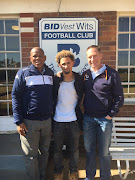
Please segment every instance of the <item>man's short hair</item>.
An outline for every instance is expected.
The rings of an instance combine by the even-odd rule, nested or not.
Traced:
[[[89,46],[86,50],[86,53],[89,49],[93,48],[97,49],[101,54],[101,51],[100,46],[94,45]]]
[[[65,50],[61,50],[63,51],[58,52],[56,56],[56,61],[59,65],[60,64],[60,60],[65,57],[69,57],[73,62],[75,59],[75,58],[73,54],[74,53],[69,52],[71,51]]]
[[[30,56],[31,54],[31,53],[33,50],[34,49],[41,51],[45,56],[44,50],[42,48],[38,47],[33,47],[30,52]]]

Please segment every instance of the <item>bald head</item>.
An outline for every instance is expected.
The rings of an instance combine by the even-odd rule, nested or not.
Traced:
[[[38,47],[35,47],[31,49],[30,54],[30,56],[32,52],[40,51],[40,52],[44,54],[44,52],[42,48]]]

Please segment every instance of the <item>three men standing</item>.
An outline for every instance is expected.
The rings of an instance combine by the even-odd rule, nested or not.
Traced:
[[[54,78],[54,85],[53,84],[53,73],[44,63],[46,58],[42,49],[38,47],[33,48],[30,54],[30,58],[32,65],[22,69],[17,73],[14,84],[12,94],[13,112],[16,125],[21,138],[22,148],[25,154],[26,164],[26,168],[28,180],[45,180],[45,170],[47,162],[51,135],[51,118],[53,100],[52,97],[52,92],[53,90],[54,102],[54,125],[53,129],[54,141],[54,180],[63,180],[63,171],[64,167],[63,165],[62,148],[66,131],[68,131],[68,135],[70,153],[69,168],[70,169],[69,176],[69,180],[78,180],[78,173],[77,173],[79,154],[78,146],[79,142],[80,130],[82,122],[82,114],[79,106],[82,100],[83,94],[84,92],[84,118],[83,125],[84,143],[86,151],[86,180],[93,180],[96,173],[96,152],[97,138],[98,140],[100,162],[100,174],[101,180],[110,180],[110,162],[109,147],[111,142],[112,122],[112,118],[119,110],[119,109],[123,104],[124,99],[122,86],[118,72],[108,66],[101,63],[102,58],[102,54],[98,46],[93,45],[87,48],[86,54],[87,52],[88,63],[90,64],[91,68],[85,71],[82,76],[72,71],[72,68],[74,64],[74,55],[69,51],[64,50],[58,53],[56,57],[56,61],[63,72],[57,74]]]

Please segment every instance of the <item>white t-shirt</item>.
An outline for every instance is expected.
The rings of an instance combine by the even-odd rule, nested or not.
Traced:
[[[74,81],[70,82],[64,82],[64,81],[60,83],[60,86],[58,92],[58,101],[56,106],[55,117],[54,115],[54,120],[58,122],[69,122],[77,120],[76,113],[75,114],[75,109],[77,102],[78,97],[74,86]]]

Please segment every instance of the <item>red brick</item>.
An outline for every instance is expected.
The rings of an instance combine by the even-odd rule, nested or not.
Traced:
[[[102,16],[101,20],[102,19],[104,21],[110,21],[111,20],[111,16]]]
[[[106,11],[105,13],[104,11],[104,16],[116,16],[117,14],[117,12],[115,11]]]
[[[22,60],[23,63],[28,63],[30,60],[28,57],[26,58],[23,57]]]
[[[28,53],[26,52],[22,52],[22,57],[24,58],[28,57]]]
[[[110,56],[111,61],[112,60],[116,60],[116,56]]]
[[[29,65],[29,63],[23,63],[22,61],[22,67],[25,67]]]
[[[128,116],[127,113],[128,112],[119,112],[117,115],[117,116],[126,117]]]
[[[65,17],[66,16],[66,12],[59,12],[59,17]]]
[[[102,46],[101,49],[102,52],[111,51],[115,51],[116,54],[116,47],[114,46]]]
[[[105,32],[104,30],[102,33],[103,37],[106,36],[111,36],[109,37],[113,36],[116,36],[116,32],[115,31],[111,31]]]
[[[34,38],[35,36],[36,38],[39,37],[39,32],[35,32],[34,34]]]
[[[55,13],[42,13],[38,16],[41,17],[42,19],[42,17],[46,18],[47,17],[58,17],[59,15],[59,13],[57,12],[53,12]],[[38,17],[36,13],[35,16],[37,16]]]
[[[21,33],[21,35],[22,39],[23,37],[27,37],[31,38],[34,37],[34,33],[32,32],[25,32]]]
[[[34,38],[27,38],[21,37],[21,42],[34,42]]]
[[[78,17],[79,15],[79,13],[77,12],[66,12],[65,15],[66,13],[66,17]]]
[[[134,106],[130,105],[125,105],[125,110],[130,111],[134,111],[135,107],[134,109]]]
[[[24,42],[26,43],[22,42],[21,45],[21,47],[27,47],[28,45],[28,43]]]
[[[99,23],[99,27],[104,25],[104,23],[100,18]]]
[[[34,19],[37,18],[42,18],[46,15],[43,15],[46,13],[34,13]]]
[[[88,12],[79,12],[78,15],[80,17],[85,17],[83,16],[87,17],[91,17],[90,13]]]
[[[34,39],[35,44],[36,43],[39,43],[39,37],[38,37]]]
[[[105,41],[104,43],[103,41],[103,46],[116,46],[116,41]]]
[[[35,27],[34,30],[34,32],[39,32],[39,28],[37,27]]]
[[[103,54],[103,58],[104,62],[106,59],[108,61],[110,58],[109,54],[108,56],[104,56]]]
[[[110,41],[111,39],[111,37],[109,36],[99,36],[99,41]]]
[[[96,18],[101,17],[103,16],[103,12],[79,12],[78,15],[80,17],[98,17]]]
[[[106,31],[107,30],[107,26],[100,26],[99,29],[99,31]]]
[[[111,25],[116,25],[116,21],[115,20],[111,21],[113,20],[109,21],[104,21],[104,25],[108,25],[106,26]]]
[[[20,23],[20,26],[23,27],[34,27],[34,23],[28,23],[24,22],[26,23]]]
[[[39,43],[28,43],[28,47],[38,47],[39,45]]]
[[[104,51],[103,55],[106,56],[107,55],[111,55],[109,56],[113,55],[116,55],[116,52],[112,51]]]
[[[128,110],[127,115],[130,117],[135,117],[135,112],[129,112]]]
[[[107,28],[104,30],[103,28],[103,31],[107,31],[107,32],[110,31],[115,31],[116,33],[116,30],[117,26],[115,25],[112,25],[108,26],[104,26]]]
[[[102,36],[102,31],[99,31],[98,34],[100,36]]]
[[[33,17],[34,13],[20,13],[20,17]]]
[[[108,61],[111,63],[109,64],[111,64],[115,66],[116,66],[116,58],[115,61],[113,60]]]
[[[39,22],[38,24],[39,21],[35,22],[34,23],[34,28],[38,28],[39,26]]]
[[[39,24],[37,23],[41,20],[41,16],[39,19],[39,17],[35,17],[34,19],[34,23],[36,23]],[[34,26],[35,26],[35,25],[34,24]]]
[[[104,65],[105,64],[108,64],[109,66],[109,64],[113,66],[116,66],[116,62],[114,61],[108,60],[110,59],[106,60],[105,60],[104,56],[102,61]]]
[[[22,48],[22,52],[29,52],[30,50],[30,48],[28,47],[24,48]]]
[[[99,41],[99,43],[98,43],[101,48],[103,43]]]
[[[111,20],[117,20],[117,16],[111,16]]]

